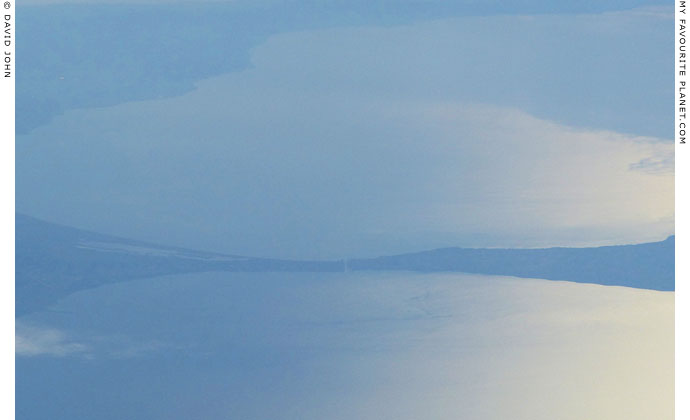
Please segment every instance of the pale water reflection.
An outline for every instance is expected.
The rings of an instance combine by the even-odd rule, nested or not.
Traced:
[[[26,347],[17,349],[17,417],[36,419],[228,419],[554,419],[673,419],[674,293],[553,281],[465,275],[388,273],[366,274],[245,274],[207,273],[125,282],[76,293],[47,310],[18,319],[18,335]]]

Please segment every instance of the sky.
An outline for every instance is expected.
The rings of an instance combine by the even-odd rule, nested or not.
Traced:
[[[292,258],[339,258],[387,254],[447,246],[492,247],[585,246],[661,240],[674,232],[673,155],[670,124],[671,8],[647,5],[638,9],[584,13],[454,15],[383,24],[373,20],[355,25],[300,25],[268,35],[248,47],[247,65],[194,80],[189,90],[151,97],[114,101],[103,106],[72,106],[17,137],[17,211],[50,221],[153,242],[236,254]],[[98,78],[84,82],[84,92],[98,91]],[[71,78],[55,73],[49,83]],[[218,55],[238,52],[220,47]],[[204,69],[204,60],[187,64]],[[146,30],[157,34],[156,23]]]

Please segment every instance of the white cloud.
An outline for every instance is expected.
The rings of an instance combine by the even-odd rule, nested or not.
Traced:
[[[159,340],[135,340],[129,337],[121,335],[104,335],[74,337],[60,329],[17,321],[15,329],[15,352],[17,356],[26,357],[44,356],[53,357],[78,357],[89,358],[102,357],[118,359],[138,357],[162,351],[171,347],[171,346]]]
[[[15,345],[15,353],[19,356],[51,356],[60,357],[78,354],[84,354],[90,349],[86,345],[72,340],[63,332],[59,330],[51,328],[47,328],[16,322]]]
[[[637,162],[630,165],[630,169],[646,172],[652,174],[674,174],[675,165],[675,154],[673,149],[669,147],[667,150],[659,151],[653,156],[646,157]]]

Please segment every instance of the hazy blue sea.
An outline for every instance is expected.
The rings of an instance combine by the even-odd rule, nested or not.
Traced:
[[[115,284],[73,294],[47,310],[17,319],[17,419],[502,419],[560,419],[673,418],[673,293],[563,282],[454,274],[355,273],[325,274],[243,274],[209,273],[163,277]]]

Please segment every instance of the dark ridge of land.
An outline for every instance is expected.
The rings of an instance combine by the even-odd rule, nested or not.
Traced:
[[[484,249],[450,248],[374,258],[332,261],[303,261],[248,257],[197,251],[181,248],[163,246],[96,233],[46,222],[28,216],[16,214],[16,315],[19,316],[42,309],[72,293],[106,284],[165,275],[217,271],[240,272],[308,272],[379,271],[401,270],[424,272],[458,272],[546,279],[623,286],[672,292],[675,288],[675,240],[673,235],[664,241],[644,244],[579,248],[513,249]]]

